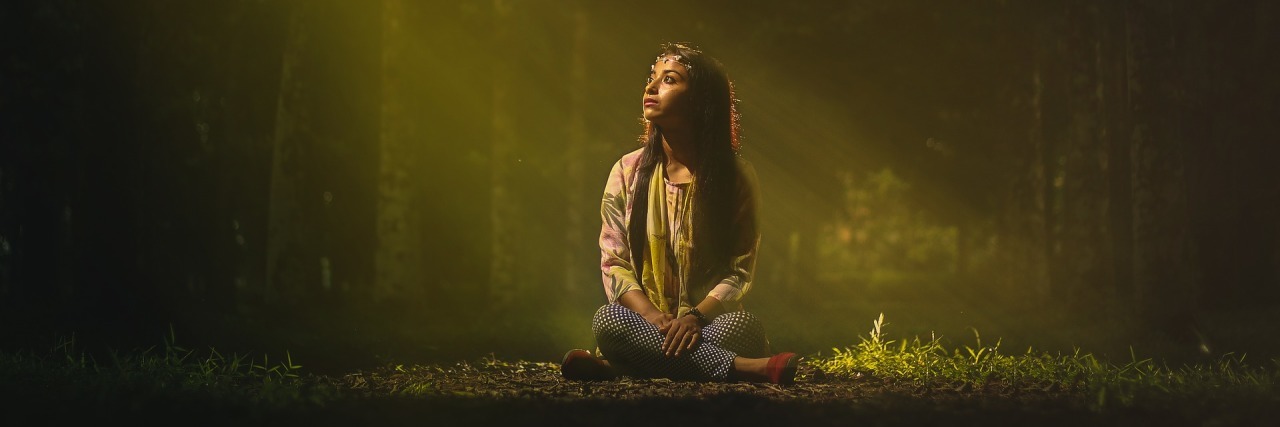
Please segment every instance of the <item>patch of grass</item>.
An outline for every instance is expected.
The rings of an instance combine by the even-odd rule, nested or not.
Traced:
[[[48,352],[22,351],[0,354],[0,380],[4,392],[36,400],[40,396],[100,405],[112,405],[120,401],[169,402],[179,401],[184,403],[217,402],[214,406],[229,404],[274,405],[318,404],[332,399],[339,390],[325,385],[322,379],[301,374],[301,368],[287,351],[283,360],[273,360],[265,354],[259,358],[236,354],[225,355],[211,347],[206,350],[189,349],[177,344],[171,327],[161,346],[127,351],[109,350],[95,354],[78,349],[74,335],[57,339]]]
[[[1078,349],[1069,355],[1034,351],[1031,347],[1021,354],[1002,354],[999,341],[985,346],[978,332],[974,330],[975,345],[948,349],[939,338],[932,336],[928,339],[890,340],[884,331],[886,324],[883,313],[873,323],[868,335],[855,346],[833,349],[833,355],[812,357],[807,363],[823,376],[839,378],[876,378],[892,383],[911,383],[930,388],[948,388],[960,390],[975,388],[998,388],[1005,393],[1032,392],[1064,393],[1079,399],[1092,410],[1101,411],[1111,408],[1175,405],[1179,402],[1202,404],[1276,401],[1277,368],[1280,368],[1280,359],[1272,359],[1262,366],[1249,365],[1244,355],[1224,355],[1214,363],[1172,367],[1149,358],[1139,358],[1131,349],[1129,361],[1120,363],[1101,360]]]

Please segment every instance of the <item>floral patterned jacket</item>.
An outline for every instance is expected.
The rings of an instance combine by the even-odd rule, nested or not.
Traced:
[[[637,183],[637,168],[643,148],[625,155],[614,164],[607,180],[601,206],[602,227],[599,239],[603,285],[609,303],[615,303],[623,293],[639,289],[652,299],[653,289],[647,289],[636,279],[642,275],[633,264],[627,228],[632,214],[633,203],[636,197],[647,197],[648,183]],[[747,162],[739,159],[739,167],[742,177],[734,224],[738,238],[733,247],[732,265],[707,295],[721,301],[727,311],[741,310],[741,300],[751,287],[760,237],[756,219],[757,191],[754,171]],[[684,219],[691,204],[684,195],[689,189],[689,183],[673,183],[666,180],[666,189],[669,236],[677,236],[689,232],[689,226]],[[678,284],[679,300],[666,305],[675,309],[671,314],[679,316],[703,300],[701,295],[692,301],[688,293],[689,285],[677,274],[668,274],[666,282]],[[688,251],[689,247],[674,248],[668,245],[670,259],[688,259],[673,253],[677,250]]]

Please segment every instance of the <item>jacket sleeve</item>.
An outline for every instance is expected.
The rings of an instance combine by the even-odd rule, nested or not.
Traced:
[[[754,171],[748,163],[740,162],[741,178],[738,198],[739,202],[734,221],[735,239],[729,272],[707,295],[721,301],[727,310],[736,310],[740,308],[740,301],[751,288],[755,269],[760,239],[757,218],[758,196],[757,179]]]
[[[632,265],[628,239],[627,220],[629,216],[627,183],[622,162],[618,161],[613,167],[606,184],[601,207],[602,226],[599,239],[601,258],[601,268],[604,290],[609,303],[616,303],[619,297],[626,292],[633,290],[641,290],[634,265]]]

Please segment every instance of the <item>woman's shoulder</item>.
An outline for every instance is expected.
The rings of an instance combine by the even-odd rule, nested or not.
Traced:
[[[624,155],[615,163],[614,167],[615,171],[625,176],[633,175],[643,155],[644,148],[642,147]]]
[[[749,161],[739,154],[735,154],[734,156],[739,172],[745,174],[750,174],[755,175],[755,170],[753,164]]]
[[[749,186],[754,186],[758,184],[758,177],[754,165],[740,155],[736,155],[735,158],[737,165],[737,171],[739,175],[739,179],[746,182]]]
[[[644,147],[641,147],[622,156],[618,161],[619,164],[633,168],[639,163],[644,151]]]

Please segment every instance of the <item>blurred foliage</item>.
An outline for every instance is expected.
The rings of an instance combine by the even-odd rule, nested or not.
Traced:
[[[843,190],[843,204],[838,217],[824,225],[822,236],[818,243],[819,279],[830,282],[875,282],[905,274],[919,274],[932,275],[955,272],[957,259],[957,227],[936,224],[932,219],[937,217],[916,210],[910,200],[911,186],[890,169],[886,168],[857,178],[851,171],[839,174]]]

